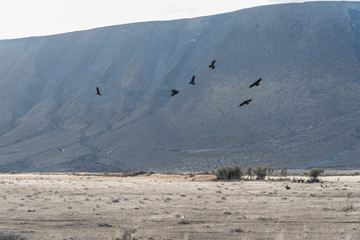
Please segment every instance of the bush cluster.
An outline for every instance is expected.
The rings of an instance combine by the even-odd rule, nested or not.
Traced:
[[[142,171],[138,171],[127,169],[125,169],[122,174],[123,177],[131,177],[140,175],[145,174],[148,172]]]
[[[237,165],[232,166],[234,167],[229,166],[225,167],[224,165],[216,170],[211,172],[216,175],[217,180],[222,180],[241,179],[243,175],[246,175],[248,180],[253,180],[254,178],[257,180],[263,180],[267,177],[268,180],[272,180],[272,175],[276,174],[281,177],[285,177],[286,181],[288,173],[288,167],[283,167],[280,172],[281,173],[276,173],[274,168],[267,166],[264,167],[260,166],[256,166],[254,169],[252,166],[248,166],[243,172],[241,168]],[[311,169],[306,175],[310,177],[312,181],[318,180],[317,178],[324,173],[324,169],[320,169],[316,168],[317,169]]]
[[[234,165],[232,168],[231,166],[225,167],[223,166],[217,169],[215,173],[218,180],[226,180],[237,179],[241,180],[243,173],[241,169],[238,165]]]
[[[319,176],[324,173],[324,169],[320,169],[316,168],[317,169],[311,169],[308,174],[308,176],[315,179]]]
[[[268,167],[267,169],[267,167],[263,167],[257,166],[253,171],[257,177],[255,178],[258,180],[264,180],[267,174]]]

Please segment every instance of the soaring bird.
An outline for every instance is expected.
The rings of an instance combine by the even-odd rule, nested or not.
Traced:
[[[262,79],[261,77],[260,79],[259,79],[248,87],[251,88],[255,86],[259,86],[260,82]]]
[[[214,59],[209,66],[209,68],[214,69],[215,67],[216,60]]]
[[[172,91],[172,95],[170,96],[173,96],[179,93],[179,91],[174,89]]]
[[[251,99],[247,100],[246,100],[239,105],[239,107],[244,106],[242,105],[247,105],[253,100]]]
[[[97,95],[101,96],[101,94],[99,88],[99,87],[96,88],[97,94]]]
[[[194,85],[195,85],[195,76],[194,74],[190,82],[188,83]]]

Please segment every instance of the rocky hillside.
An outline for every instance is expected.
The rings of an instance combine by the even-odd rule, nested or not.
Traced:
[[[229,13],[192,19],[122,25],[52,36],[0,41],[0,171],[120,171],[127,168],[150,170],[192,171],[213,169],[223,165],[236,163],[243,167],[250,165],[269,165],[273,167],[306,168],[318,167],[337,168],[359,168],[360,134],[360,4],[353,2],[315,2],[264,6]],[[261,77],[260,86],[249,88],[249,85]],[[215,69],[209,68],[209,63],[216,58]],[[249,105],[239,106],[246,99],[252,99]],[[171,96],[171,89],[179,90],[179,94]],[[188,84],[194,74],[195,85]],[[102,96],[96,95],[96,86],[100,89]]]

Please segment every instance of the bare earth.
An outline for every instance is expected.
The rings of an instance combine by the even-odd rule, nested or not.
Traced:
[[[210,175],[181,176],[175,175],[158,175],[130,177],[109,176],[104,174],[39,174],[25,173],[11,174],[0,174],[0,232],[4,234],[12,233],[31,239],[110,239],[123,238],[125,229],[129,230],[133,239],[279,239],[360,239],[360,176],[322,177],[323,183],[306,184],[287,181],[244,181],[226,182],[214,181],[214,176]],[[290,186],[290,190],[284,189],[286,184]]]

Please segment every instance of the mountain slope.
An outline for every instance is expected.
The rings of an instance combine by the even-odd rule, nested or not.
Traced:
[[[310,3],[277,5],[253,8],[231,13],[193,19],[123,25],[45,37],[0,41],[0,170],[39,171],[120,171],[126,168],[142,168],[148,170],[209,170],[224,164],[286,166],[296,168],[322,167],[359,168],[357,158],[360,148],[359,92],[360,88],[360,5],[352,2],[316,2]],[[260,77],[264,78],[259,86],[249,89],[249,85]],[[237,107],[241,102],[249,98],[253,101],[247,106]],[[179,94],[171,98],[171,89],[179,89]],[[196,74],[196,86],[187,84]],[[215,70],[207,67],[216,58]],[[96,86],[101,90],[102,96],[96,96]]]

